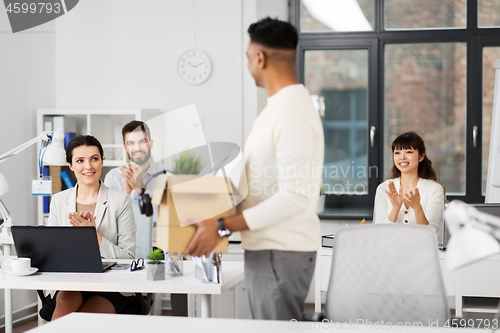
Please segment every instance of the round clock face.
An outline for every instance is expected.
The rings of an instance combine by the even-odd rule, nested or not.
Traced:
[[[209,77],[211,73],[212,69],[212,65],[211,61],[209,57],[204,51],[198,50],[188,50],[180,57],[178,65],[178,69],[181,76],[184,80],[186,82],[193,85],[197,85],[202,83],[206,81]]]

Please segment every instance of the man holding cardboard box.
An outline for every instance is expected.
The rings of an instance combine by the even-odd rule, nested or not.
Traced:
[[[245,249],[245,275],[252,317],[256,319],[276,319],[280,320],[301,319],[305,300],[314,271],[316,252],[320,245],[320,222],[315,210],[320,191],[324,151],[324,141],[322,124],[318,113],[314,108],[307,89],[297,81],[295,71],[295,59],[298,36],[296,29],[289,23],[270,18],[266,18],[249,26],[250,42],[247,49],[248,68],[257,86],[265,88],[268,96],[267,106],[259,115],[245,144],[245,166],[248,183],[248,195],[237,208],[241,213],[216,220],[208,220],[196,223],[197,231],[184,253],[196,256],[208,255],[223,238],[236,231],[241,231],[242,244]]]

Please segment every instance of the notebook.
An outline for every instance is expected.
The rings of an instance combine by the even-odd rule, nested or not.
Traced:
[[[70,272],[93,273],[101,273],[109,269],[117,263],[115,262],[102,262],[97,239],[96,231],[94,227],[44,226],[11,226],[12,233],[18,257],[30,257],[32,267],[36,267],[41,272]]]

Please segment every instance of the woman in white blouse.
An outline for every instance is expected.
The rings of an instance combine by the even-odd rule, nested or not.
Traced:
[[[441,183],[429,159],[426,155],[426,150],[424,142],[420,136],[413,132],[407,132],[397,137],[392,143],[393,159],[393,166],[391,170],[391,178],[379,185],[376,192],[374,208],[374,223],[399,223],[428,225],[438,231],[443,219],[443,207],[445,200],[444,187]]]

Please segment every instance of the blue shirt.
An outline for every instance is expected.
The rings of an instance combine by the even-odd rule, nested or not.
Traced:
[[[143,184],[147,187],[145,193],[151,195],[156,180],[155,179],[161,171],[168,170],[166,166],[158,162],[155,162],[152,158],[150,166],[146,172],[142,177]],[[109,187],[123,192],[124,186],[124,180],[121,174],[120,167],[117,167],[110,170],[106,175],[104,180],[104,184]],[[137,201],[140,194],[134,188],[130,194],[131,200]],[[153,205],[153,222],[157,223],[158,215],[158,211],[157,207]]]

